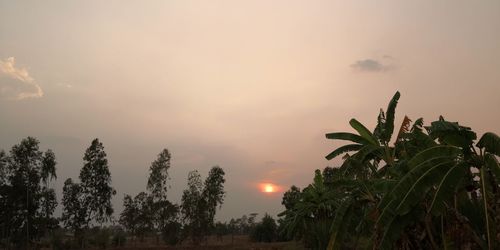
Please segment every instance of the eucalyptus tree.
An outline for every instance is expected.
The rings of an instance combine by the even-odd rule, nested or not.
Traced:
[[[208,219],[209,226],[214,226],[214,219],[216,212],[217,208],[223,205],[225,194],[224,187],[225,179],[224,177],[225,173],[223,169],[218,166],[213,166],[209,172],[208,176],[205,181],[202,195],[206,202],[207,207]]]
[[[43,152],[39,149],[39,141],[32,137],[27,137],[21,141],[21,143],[13,146],[8,155],[3,151],[0,152],[0,169],[1,173],[0,182],[0,212],[2,232],[2,238],[6,238],[11,242],[17,245],[22,245],[33,239],[36,239],[56,224],[52,217],[57,201],[53,189],[49,187],[49,182],[56,177],[56,162],[54,153],[50,150]]]
[[[87,208],[85,206],[84,193],[82,192],[82,188],[80,184],[76,183],[69,177],[64,183],[63,190],[63,197],[62,201],[63,209],[61,220],[65,228],[70,229],[74,234],[77,239],[82,240],[83,234],[86,227],[88,223]]]
[[[214,218],[217,208],[223,204],[225,194],[224,187],[224,182],[225,182],[223,169],[218,166],[214,166],[210,171],[208,176],[204,183],[202,182],[200,174],[196,170],[192,171],[188,174],[188,189],[184,190],[182,197],[182,202],[180,209],[185,226],[185,229],[195,244],[199,244],[201,241],[209,232],[214,223]]]
[[[84,205],[87,210],[87,223],[94,221],[101,224],[110,220],[114,210],[113,209],[111,201],[112,196],[116,194],[115,190],[111,185],[111,174],[109,170],[108,162],[106,153],[105,153],[103,144],[96,138],[86,150],[83,158],[84,162],[84,165],[80,172],[79,178],[81,183],[81,190],[83,194]]]
[[[135,203],[133,198],[129,195],[125,195],[123,201],[123,210],[120,215],[119,222],[125,229],[126,230],[134,236],[136,235],[137,226],[139,222],[138,219],[137,220],[140,211],[136,203]]]
[[[150,209],[152,214],[152,221],[157,232],[164,232],[168,224],[176,221],[178,210],[177,205],[171,203],[167,198],[167,193],[169,186],[168,181],[169,179],[169,175],[168,171],[170,167],[171,154],[167,149],[163,149],[158,156],[156,160],[151,163],[150,169],[150,173],[147,184],[147,190],[149,191],[152,202]]]
[[[188,188],[183,191],[181,207],[182,218],[185,226],[187,233],[195,244],[199,244],[201,241],[207,228],[208,220],[206,210],[206,202],[203,198],[202,194],[203,190],[203,184],[201,180],[201,177],[197,170],[195,170],[188,173]]]
[[[153,230],[153,221],[152,204],[153,202],[151,196],[144,192],[141,192],[133,198],[129,195],[125,195],[123,202],[124,209],[120,215],[119,221],[122,226],[130,233],[134,236],[138,236],[142,241],[145,235],[149,232]]]
[[[156,160],[152,162],[149,171],[150,173],[147,184],[147,189],[155,202],[164,201],[162,200],[167,200],[167,193],[169,186],[167,182],[169,179],[169,175],[168,171],[170,167],[171,154],[167,149],[163,149],[158,156]]]
[[[103,145],[98,139],[94,139],[91,144],[86,150],[83,158],[84,164],[80,172],[79,177],[80,183],[75,183],[70,177],[65,181],[63,189],[63,211],[61,219],[65,227],[72,230],[83,247],[85,243],[85,232],[94,222],[101,225],[106,222],[111,220],[113,212],[111,201],[112,196],[117,193],[111,186],[111,176],[105,151]]]

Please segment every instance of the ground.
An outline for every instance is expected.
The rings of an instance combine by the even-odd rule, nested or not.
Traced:
[[[154,239],[149,239],[144,242],[134,242],[130,239],[125,246],[120,248],[113,248],[117,250],[126,249],[143,249],[154,250],[167,249],[190,250],[201,249],[214,250],[225,249],[248,250],[295,250],[304,249],[300,242],[283,242],[263,243],[251,242],[248,236],[244,235],[238,235],[234,236],[234,241],[232,240],[232,236],[228,235],[219,240],[215,237],[209,237],[208,241],[203,243],[199,246],[193,246],[189,240],[178,246],[167,246],[160,242],[159,246]]]

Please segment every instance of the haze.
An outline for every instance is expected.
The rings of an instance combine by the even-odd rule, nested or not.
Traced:
[[[52,147],[58,160],[56,189],[60,200],[63,181],[69,177],[76,178],[80,170],[84,151],[97,136],[103,143],[109,159],[113,185],[119,193],[114,197],[115,217],[121,212],[123,193],[134,195],[145,189],[149,165],[164,147],[172,152],[170,200],[178,202],[190,170],[199,169],[204,179],[210,166],[219,165],[226,171],[226,200],[217,218],[225,220],[254,212],[276,214],[282,210],[281,199],[282,191],[294,183],[301,187],[312,180],[314,169],[335,166],[338,162],[327,162],[324,157],[337,145],[325,139],[324,133],[336,131],[351,131],[347,121],[354,117],[373,129],[380,108],[384,107],[397,89],[403,94],[397,112],[397,125],[406,114],[414,120],[422,116],[427,123],[443,114],[447,120],[458,120],[481,134],[486,131],[497,131],[500,126],[500,97],[500,1],[490,1],[162,1],[0,1],[0,148],[6,150],[26,136],[38,137],[44,150]],[[274,183],[281,192],[262,194],[258,183]]]

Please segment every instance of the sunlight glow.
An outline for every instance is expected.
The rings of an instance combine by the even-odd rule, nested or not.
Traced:
[[[261,192],[270,194],[271,193],[275,193],[280,191],[281,190],[279,186],[268,182],[262,182],[258,185]]]

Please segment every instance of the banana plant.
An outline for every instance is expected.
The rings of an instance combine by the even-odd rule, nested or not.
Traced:
[[[339,147],[325,158],[330,159],[345,154],[342,166],[335,171],[336,176],[330,187],[343,191],[345,195],[340,200],[332,225],[328,249],[342,249],[354,238],[364,238],[363,232],[372,231],[370,244],[358,244],[356,248],[391,249],[403,249],[426,248],[430,249],[471,248],[497,249],[500,229],[500,170],[498,159],[500,152],[500,139],[495,133],[485,133],[476,144],[477,135],[469,128],[446,120],[442,117],[424,128],[422,119],[417,119],[412,126],[409,118],[405,117],[393,145],[390,144],[394,128],[394,115],[399,95],[398,91],[388,104],[387,113],[380,111],[377,126],[372,133],[354,118],[349,123],[356,130],[358,134],[342,132],[326,134],[327,139],[350,141],[352,143]],[[383,166],[377,166],[381,162],[385,162]]]
[[[302,236],[307,244],[314,249],[325,249],[331,233],[330,229],[335,210],[339,203],[337,194],[327,187],[324,181],[324,177],[320,171],[316,170],[313,183],[308,186],[301,192],[299,201],[291,208],[283,212],[278,216],[284,216],[284,222],[287,226],[285,228],[286,232],[290,238],[297,236]]]
[[[433,122],[427,129],[429,137],[438,141],[439,145],[424,150],[409,160],[407,164],[408,172],[400,178],[398,183],[393,190],[383,197],[378,206],[380,215],[375,226],[377,230],[373,238],[377,249],[392,249],[396,240],[401,236],[401,225],[409,215],[425,211],[422,218],[411,217],[411,222],[421,221],[424,226],[427,240],[434,249],[445,248],[452,237],[446,234],[452,232],[451,225],[461,227],[462,233],[471,235],[472,244],[487,249],[497,249],[497,233],[499,229],[499,220],[496,215],[500,213],[500,168],[496,157],[500,146],[498,136],[493,133],[484,134],[476,145],[480,152],[473,146],[476,135],[470,128],[461,126],[455,122],[448,122],[441,116],[438,121]],[[479,219],[463,212],[465,209],[458,204],[469,204],[476,207],[481,216]],[[431,221],[438,218],[449,223],[449,229],[442,222],[439,229]],[[434,231],[442,231],[440,235],[436,236]],[[438,246],[438,237],[443,246]],[[450,221],[460,221],[460,223],[450,223]],[[478,228],[472,225],[484,225]],[[468,225],[460,225],[466,221]],[[455,241],[461,241],[455,236]]]
[[[377,121],[377,125],[372,134],[362,123],[355,119],[351,119],[349,123],[354,130],[356,130],[357,134],[346,132],[337,132],[325,134],[327,139],[350,141],[352,143],[339,147],[326,156],[326,159],[330,160],[338,156],[351,152],[356,152],[352,155],[348,155],[342,167],[348,172],[348,169],[362,166],[369,168],[365,170],[372,174],[377,173],[379,161],[383,161],[387,165],[393,165],[395,153],[394,147],[389,145],[394,131],[395,112],[400,95],[397,91],[390,101],[385,113],[381,108]],[[408,122],[404,122],[403,126]]]

